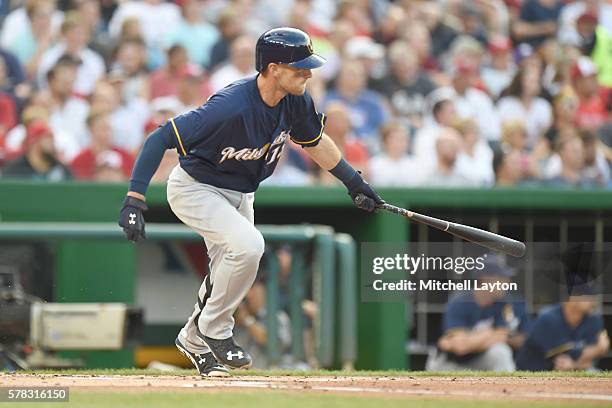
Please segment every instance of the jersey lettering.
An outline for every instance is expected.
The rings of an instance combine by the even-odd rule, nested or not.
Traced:
[[[286,140],[289,136],[289,133],[283,130],[280,135],[276,137],[272,144],[268,154],[266,157],[266,164],[270,164],[274,162],[279,158]]]
[[[261,148],[257,149],[244,148],[236,151],[236,148],[229,146],[223,149],[221,153],[223,157],[219,160],[219,164],[223,162],[228,159],[234,159],[238,161],[247,160],[257,160],[264,156],[270,146],[269,142]]]

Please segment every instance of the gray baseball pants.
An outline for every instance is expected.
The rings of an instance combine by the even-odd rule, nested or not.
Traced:
[[[426,364],[426,371],[463,371],[467,370],[478,371],[491,371],[512,372],[516,370],[512,349],[507,343],[496,343],[480,355],[469,361],[464,363],[458,363],[447,358],[445,353],[442,353],[436,350],[429,354]]]
[[[219,188],[196,181],[179,166],[176,166],[170,174],[167,186],[167,196],[171,209],[181,221],[202,236],[205,242],[210,262],[210,272],[204,280],[198,292],[198,298],[191,315],[179,334],[179,339],[193,353],[208,353],[208,347],[197,337],[197,329],[206,336],[216,339],[224,339],[231,336],[234,325],[233,313],[246,295],[255,280],[260,260],[264,251],[264,240],[262,234],[254,227],[254,193],[245,193]]]

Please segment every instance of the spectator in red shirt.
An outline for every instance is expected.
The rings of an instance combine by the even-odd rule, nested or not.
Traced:
[[[23,143],[23,155],[10,162],[3,168],[2,177],[9,179],[23,179],[47,181],[53,182],[67,180],[71,178],[70,170],[59,161],[57,153],[54,146],[54,139],[52,131],[46,122],[38,120],[28,124],[26,132],[26,137]]]
[[[106,150],[96,156],[95,161],[94,173],[92,179],[98,182],[124,182],[127,178],[124,171],[125,161],[123,156],[119,152],[112,150]]]
[[[130,175],[133,163],[133,159],[131,155],[124,150],[112,145],[113,136],[109,113],[105,111],[92,111],[87,118],[87,125],[91,138],[91,145],[80,152],[71,163],[71,168],[75,178],[83,180],[93,180],[96,173],[96,166],[98,162],[98,157],[103,153],[110,151],[116,152],[121,157],[121,167],[126,180]]]
[[[583,129],[596,130],[606,123],[608,117],[607,102],[609,97],[606,89],[600,87],[597,78],[598,73],[597,68],[590,58],[581,55],[575,62],[571,70],[571,76],[573,84],[579,99],[577,122],[578,127]]]
[[[3,155],[4,147],[4,141],[5,137],[9,130],[13,128],[17,124],[16,111],[16,107],[14,102],[12,98],[7,93],[0,92],[0,159]]]
[[[0,89],[0,162],[4,155],[4,145],[5,137],[9,130],[13,128],[17,123],[16,104],[10,94],[3,92],[1,86]],[[0,86],[8,80],[6,66],[3,60],[0,58]]]
[[[168,49],[167,56],[167,64],[150,75],[150,89],[149,96],[151,100],[159,97],[170,96],[176,94],[179,83],[185,75],[193,75],[198,76],[202,73],[198,67],[190,63],[186,49],[180,45],[174,45]],[[206,81],[202,81],[200,85],[201,89],[203,95],[211,95]]]

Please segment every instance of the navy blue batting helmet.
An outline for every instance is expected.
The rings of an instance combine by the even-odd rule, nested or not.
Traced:
[[[259,38],[256,45],[256,68],[258,72],[263,72],[267,67],[271,63],[283,64],[302,69],[313,69],[322,66],[327,60],[313,53],[312,43],[308,35],[304,32],[298,29],[286,27],[282,27],[269,30],[263,33]]]

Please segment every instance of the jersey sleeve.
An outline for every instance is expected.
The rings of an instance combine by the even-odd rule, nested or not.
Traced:
[[[474,306],[471,303],[457,298],[456,300],[448,303],[443,318],[443,334],[456,330],[471,330],[473,325],[472,319],[470,319],[470,309]]]
[[[519,321],[517,331],[521,333],[528,333],[531,323],[527,310],[526,305],[524,301],[516,301],[513,305],[514,312]]]
[[[304,147],[311,147],[318,144],[322,136],[326,118],[324,114],[318,112],[310,95],[306,92],[302,97],[297,98],[291,103],[295,104],[292,127],[290,137],[293,142]]]
[[[603,320],[601,315],[593,315],[589,317],[585,331],[585,341],[587,345],[595,345],[598,341],[599,335],[604,329]]]
[[[570,352],[574,347],[574,342],[569,340],[568,336],[564,331],[563,327],[560,326],[559,322],[549,315],[543,314],[535,321],[531,330],[529,337],[530,341],[536,346],[546,359],[551,359],[561,354]],[[551,335],[551,333],[555,333],[555,335]]]
[[[130,191],[137,192],[144,195],[145,194],[151,179],[160,164],[165,151],[175,146],[175,142],[168,122],[156,129],[148,136],[143,145],[135,163],[130,180]]]

